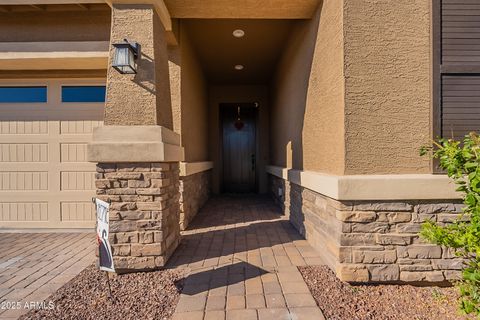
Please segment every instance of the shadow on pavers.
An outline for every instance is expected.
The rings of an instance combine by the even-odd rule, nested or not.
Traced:
[[[252,278],[258,277],[269,272],[257,266],[242,261],[237,263],[216,267],[195,273],[175,282],[175,284],[182,294],[190,295],[194,295],[217,288],[224,287],[238,283],[240,283]]]

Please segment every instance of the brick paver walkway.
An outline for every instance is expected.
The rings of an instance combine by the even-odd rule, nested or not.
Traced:
[[[212,319],[243,320],[257,319],[296,320],[324,319],[296,266],[321,264],[318,254],[296,231],[268,198],[257,196],[224,196],[212,198],[200,212],[189,229],[183,233],[182,244],[170,261],[170,267],[188,268],[191,274],[186,278],[185,285],[175,312],[174,320],[208,320]]]
[[[91,233],[0,233],[0,319],[15,319],[30,310],[24,308],[26,302],[42,302],[58,289],[94,261],[95,235]]]

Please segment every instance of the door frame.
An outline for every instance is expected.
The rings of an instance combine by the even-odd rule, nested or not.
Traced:
[[[219,139],[219,143],[220,177],[220,193],[225,193],[224,180],[224,159],[223,126],[223,117],[226,110],[221,106],[234,107],[237,105],[251,105],[251,108],[254,109],[255,139],[254,143],[255,147],[255,170],[254,193],[259,193],[259,171],[258,167],[259,143],[259,112],[258,108],[259,106],[258,102],[222,102],[218,104],[219,112],[218,111],[219,118],[218,120],[219,124],[218,129]]]

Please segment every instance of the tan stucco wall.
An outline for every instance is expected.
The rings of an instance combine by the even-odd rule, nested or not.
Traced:
[[[221,135],[219,107],[220,103],[258,102],[257,127],[256,135],[257,143],[257,167],[257,176],[258,190],[261,194],[267,192],[268,179],[266,171],[266,167],[269,162],[269,117],[268,86],[254,85],[233,85],[229,86],[209,86],[209,148],[210,158],[214,164],[212,175],[212,188],[214,193],[219,193],[221,190],[221,185],[223,174],[222,158]]]
[[[344,128],[343,103],[344,99],[343,54],[342,1],[336,0],[326,0],[318,9],[313,19],[299,22],[292,31],[287,47],[283,53],[272,86],[272,101],[270,114],[271,130],[271,162],[278,166],[331,173],[342,174],[344,169]]]
[[[181,97],[182,115],[181,119],[182,145],[185,149],[185,161],[190,162],[209,160],[208,143],[208,130],[209,126],[208,119],[208,90],[203,71],[185,29],[180,26],[180,44],[182,56],[181,78],[182,82]]]
[[[71,11],[49,12],[28,12],[0,13],[0,42],[16,42],[23,41],[27,42],[40,41],[108,41],[110,37],[110,20],[111,14],[109,8],[105,4],[105,10],[97,11]]]
[[[430,142],[431,135],[430,112],[430,0],[401,1],[377,0],[363,0],[359,1],[345,1],[344,6],[345,62],[345,144],[346,149],[345,174],[420,173],[430,173],[430,161],[425,157],[420,157],[418,153],[419,147]]]
[[[107,71],[107,100],[105,108],[105,124],[110,125],[160,125],[173,130],[167,46],[165,36],[165,31],[152,5],[112,5],[112,22],[111,39],[112,43],[122,42],[124,38],[141,44],[141,58],[137,62],[138,73],[134,75],[121,74],[110,66]],[[115,51],[111,50],[109,61],[110,65]]]

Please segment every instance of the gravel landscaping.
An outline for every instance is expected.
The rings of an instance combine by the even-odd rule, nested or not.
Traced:
[[[461,316],[457,311],[457,293],[456,288],[450,287],[443,288],[439,287],[420,287],[408,285],[358,285],[354,286],[337,279],[332,271],[327,266],[309,266],[299,268],[312,294],[327,320],[367,320],[380,319],[411,320],[415,319],[422,320],[433,319],[437,320],[464,319],[474,319],[474,317]]]
[[[114,301],[109,298],[105,273],[100,271],[94,266],[90,266],[47,299],[54,302],[55,308],[51,310],[33,310],[20,318],[21,319],[110,319],[122,320],[133,319],[170,319],[178,301],[183,281],[184,274],[178,270],[164,270],[149,272],[132,273],[113,277],[110,280]]]

